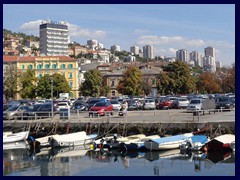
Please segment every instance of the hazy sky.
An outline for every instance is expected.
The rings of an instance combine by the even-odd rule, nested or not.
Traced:
[[[104,44],[104,47],[108,49],[113,45],[119,45],[122,50],[130,51],[130,46],[136,45],[141,48],[145,45],[153,45],[155,48],[155,55],[174,57],[176,56],[176,50],[182,49],[186,49],[190,52],[194,51],[198,51],[204,54],[204,48],[211,46],[216,48],[217,61],[221,61],[223,65],[230,65],[235,62],[235,4],[140,4],[55,4],[3,4],[3,28],[16,32],[22,32],[31,35],[39,36],[39,26],[43,20],[64,21],[69,24],[70,40],[85,45],[89,39],[95,39]]]

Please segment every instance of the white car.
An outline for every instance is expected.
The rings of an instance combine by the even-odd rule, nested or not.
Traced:
[[[111,105],[112,104],[114,112],[115,111],[120,111],[121,107],[121,105],[117,100],[113,99],[111,100],[110,101]]]
[[[70,108],[70,105],[66,102],[59,102],[57,106],[57,111],[61,111],[59,110],[61,109],[64,108],[62,109]]]

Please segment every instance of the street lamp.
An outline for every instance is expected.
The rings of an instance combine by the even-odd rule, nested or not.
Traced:
[[[51,114],[52,112],[51,116],[53,120],[53,77],[50,77],[51,83]]]

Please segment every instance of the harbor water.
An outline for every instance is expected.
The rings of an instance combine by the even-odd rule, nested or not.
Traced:
[[[6,176],[235,176],[235,152],[217,152],[205,154],[201,153],[180,153],[179,149],[165,151],[147,152],[133,152],[98,150],[95,151],[82,148],[64,148],[60,149],[44,148],[37,152],[31,152],[27,149],[9,149],[3,151],[3,175]]]

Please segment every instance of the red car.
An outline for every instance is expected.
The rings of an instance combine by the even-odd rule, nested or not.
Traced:
[[[103,115],[111,113],[109,114],[113,115],[113,108],[112,104],[108,101],[106,102],[98,102],[93,105],[89,110],[89,116],[98,115]]]
[[[159,102],[159,109],[168,109],[172,108],[172,104],[173,100],[174,100],[178,97],[168,97],[163,100],[164,101]]]

